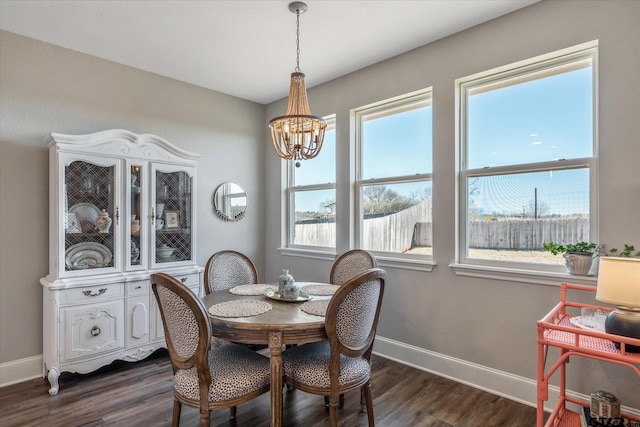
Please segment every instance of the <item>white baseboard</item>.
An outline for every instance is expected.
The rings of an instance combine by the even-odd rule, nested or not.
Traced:
[[[43,359],[42,355],[39,355],[0,364],[0,388],[14,384],[37,378],[43,378]]]
[[[456,358],[382,337],[376,336],[374,348],[374,354],[456,381],[529,406],[536,407],[537,403],[537,381]],[[545,410],[551,411],[560,394],[557,386],[550,385]],[[590,401],[590,396],[567,390],[567,396],[586,401]],[[640,410],[622,406],[621,410],[635,416],[640,416]]]

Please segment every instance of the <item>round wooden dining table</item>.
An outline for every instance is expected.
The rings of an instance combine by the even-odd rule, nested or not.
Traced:
[[[240,343],[251,344],[267,344],[270,352],[270,393],[271,403],[270,414],[272,427],[281,427],[282,421],[283,378],[282,363],[282,349],[285,344],[301,344],[326,340],[325,325],[325,317],[306,313],[299,308],[303,302],[289,302],[272,299],[264,295],[235,295],[226,290],[212,293],[203,297],[202,300],[208,312],[213,336]],[[214,316],[208,311],[210,307],[220,303],[237,300],[253,300],[266,301],[272,305],[272,309],[259,315],[244,317],[224,317]],[[327,285],[326,283],[296,282],[299,287],[312,284]],[[311,296],[312,299],[327,299],[331,296]]]

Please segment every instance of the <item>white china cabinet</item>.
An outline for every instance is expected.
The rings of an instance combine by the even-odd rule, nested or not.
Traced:
[[[54,396],[59,390],[58,378],[62,372],[88,373],[116,360],[139,361],[162,347],[166,347],[161,319],[148,279],[153,272],[166,272],[179,279],[200,296],[201,268],[195,264],[195,219],[196,161],[199,155],[187,152],[154,135],[145,134],[139,135],[123,130],[109,130],[87,135],[65,135],[54,133],[45,141],[50,150],[49,275],[39,280],[43,286],[43,368],[51,386],[49,393]]]

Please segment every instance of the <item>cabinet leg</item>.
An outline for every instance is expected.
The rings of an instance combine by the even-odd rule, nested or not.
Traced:
[[[48,391],[50,395],[55,395],[57,394],[59,390],[59,386],[58,379],[60,375],[60,372],[56,369],[58,368],[51,368],[48,372],[47,378],[51,386],[51,387]]]

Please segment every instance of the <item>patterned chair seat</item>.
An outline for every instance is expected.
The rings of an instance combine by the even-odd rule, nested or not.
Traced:
[[[223,401],[235,399],[243,396],[263,387],[268,387],[270,383],[269,376],[270,368],[269,359],[243,346],[220,340],[227,344],[210,350],[208,356],[208,363],[212,381],[209,387],[208,401]],[[199,382],[196,367],[186,370],[179,370],[174,374],[175,391],[187,399],[200,401]]]
[[[228,340],[221,338],[213,336],[211,338],[211,346],[214,348],[219,347],[223,345],[230,344],[232,344],[232,342]]]
[[[283,368],[286,375],[294,381],[316,387],[328,389],[330,385],[329,365],[331,354],[330,346],[328,341],[324,341],[295,347],[287,350],[283,354]],[[348,357],[344,355],[340,355],[340,363],[339,386],[344,387],[356,383],[363,383],[370,375],[370,364],[364,357]]]

